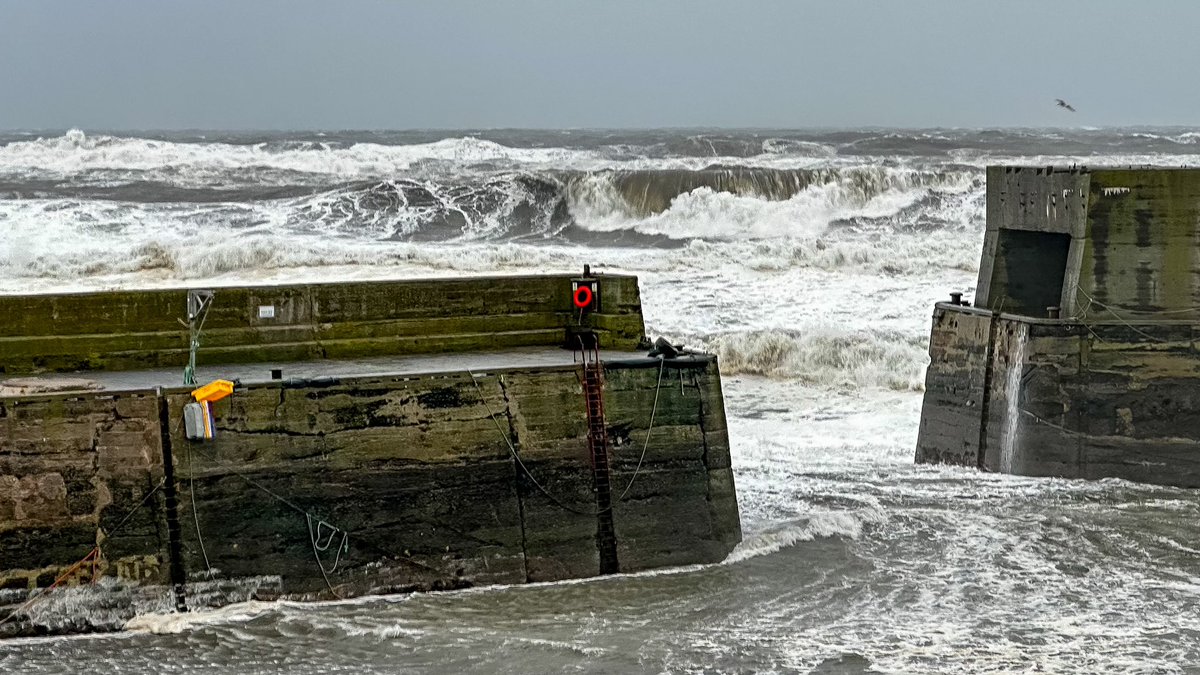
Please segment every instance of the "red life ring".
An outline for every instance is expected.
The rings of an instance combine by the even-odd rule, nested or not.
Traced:
[[[575,291],[573,295],[573,302],[576,307],[581,309],[590,305],[593,300],[593,294],[591,290],[588,286],[579,286]],[[581,295],[585,297],[581,300]]]

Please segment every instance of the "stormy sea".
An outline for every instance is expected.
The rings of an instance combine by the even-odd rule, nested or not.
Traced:
[[[1200,673],[1200,493],[1119,481],[1035,479],[913,464],[932,304],[952,291],[974,291],[984,224],[985,168],[989,163],[1200,166],[1200,132],[1174,128],[1060,130],[756,130],[107,133],[75,130],[0,134],[0,293],[139,287],[578,271],[583,266],[640,275],[648,333],[719,355],[745,541],[723,563],[579,581],[316,603],[248,603],[210,612],[137,617],[121,634],[15,640],[0,644],[0,673],[482,673],[941,672]]]

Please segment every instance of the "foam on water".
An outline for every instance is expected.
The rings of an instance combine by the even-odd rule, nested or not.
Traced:
[[[857,539],[861,536],[864,525],[882,523],[886,517],[878,511],[862,511],[856,512],[832,511],[805,517],[798,522],[779,524],[766,531],[756,532],[747,537],[726,559],[725,564],[738,563],[752,558],[771,554],[803,542],[808,542],[817,538],[840,537],[850,539]]]
[[[771,377],[799,377],[817,386],[885,387],[890,389],[911,390],[923,389],[926,344],[924,339],[878,331],[849,332],[815,326],[810,332],[776,330],[743,331],[719,335],[702,341],[705,346],[719,357],[723,373],[765,375]]]
[[[127,625],[134,632],[120,639],[44,640],[0,647],[0,671],[41,673],[94,668],[153,674],[169,668],[212,673],[336,672],[440,671],[519,672],[587,667],[610,672],[807,671],[838,660],[882,672],[1183,672],[1200,658],[1195,602],[1200,574],[1193,530],[1200,502],[1193,492],[1114,481],[1071,481],[984,474],[964,468],[913,466],[931,303],[952,290],[972,290],[982,241],[984,164],[1010,158],[1025,164],[1198,164],[1194,130],[915,131],[607,134],[548,134],[532,139],[454,136],[404,145],[369,139],[205,143],[78,134],[36,141],[20,137],[0,150],[0,291],[263,282],[577,270],[582,266],[640,274],[648,333],[714,351],[720,359],[744,541],[724,563],[622,575],[602,579],[316,604],[250,603],[180,616],[147,614]],[[632,199],[641,184],[659,191],[674,170],[740,173],[729,166],[801,169],[794,193],[778,192],[779,176],[683,190],[666,200]],[[252,184],[257,180],[312,188],[222,201],[215,192],[141,198],[111,185]],[[37,177],[61,180],[68,195]]]
[[[593,153],[561,148],[510,148],[491,141],[469,137],[452,137],[430,143],[407,145],[385,145],[368,142],[353,143],[347,147],[336,147],[323,143],[285,144],[281,147],[267,142],[243,144],[166,141],[104,135],[89,135],[75,128],[62,136],[13,142],[0,146],[0,173],[27,176],[69,176],[93,170],[152,172],[166,180],[174,179],[185,184],[207,185],[219,180],[230,171],[252,167],[288,172],[355,178],[389,176],[417,167],[421,162],[446,162],[465,165],[494,163],[566,166],[595,164]]]

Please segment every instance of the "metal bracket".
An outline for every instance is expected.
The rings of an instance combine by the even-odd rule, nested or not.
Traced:
[[[193,386],[197,384],[195,377],[196,356],[200,345],[200,337],[204,322],[211,307],[215,292],[211,290],[189,290],[187,297],[187,324],[189,331],[189,359],[184,371],[184,385]]]

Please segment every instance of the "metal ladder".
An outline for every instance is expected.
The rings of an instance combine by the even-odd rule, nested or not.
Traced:
[[[593,490],[596,496],[597,516],[597,543],[599,554],[601,575],[619,572],[612,508],[611,470],[609,458],[607,430],[603,398],[604,379],[603,368],[597,342],[590,348],[586,347],[581,340],[583,375],[582,379],[588,426],[587,440],[593,475]]]

